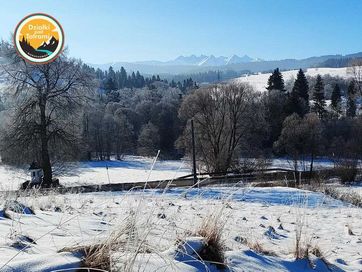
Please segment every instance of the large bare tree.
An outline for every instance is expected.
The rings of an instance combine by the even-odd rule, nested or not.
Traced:
[[[251,152],[257,138],[261,135],[260,130],[264,124],[264,117],[261,108],[260,96],[248,85],[242,84],[240,85],[215,85],[199,89],[185,98],[182,103],[180,110],[180,117],[186,120],[194,120],[196,135],[196,147],[198,158],[207,168],[208,171],[225,172],[232,167],[234,163],[238,163],[241,153],[252,156]],[[189,126],[187,124],[184,134],[182,142],[187,151],[190,151],[191,144]]]
[[[49,184],[52,180],[52,166],[50,154],[50,144],[66,146],[74,144],[77,140],[77,129],[78,125],[75,121],[75,112],[82,104],[94,86],[93,76],[90,69],[83,65],[80,60],[70,59],[64,53],[54,61],[50,63],[42,65],[34,65],[26,62],[16,54],[14,47],[10,43],[2,42],[0,49],[0,56],[2,57],[1,72],[6,84],[8,91],[12,93],[13,98],[15,102],[15,106],[11,114],[11,121],[6,129],[7,148],[18,147],[14,150],[26,150],[31,147],[35,148],[37,154],[39,154],[41,166],[44,172],[44,183]]]

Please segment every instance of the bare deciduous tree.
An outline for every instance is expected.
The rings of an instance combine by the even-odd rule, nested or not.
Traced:
[[[261,104],[258,94],[248,85],[215,85],[199,89],[184,99],[180,109],[180,117],[186,120],[194,120],[196,135],[196,146],[198,158],[202,164],[206,166],[208,171],[222,172],[226,172],[234,163],[239,161],[241,151],[251,147],[253,144],[253,140],[250,136],[258,127],[263,126],[263,121],[262,111],[257,109]],[[190,135],[189,126],[186,126],[181,144],[190,152]]]
[[[353,76],[356,86],[360,94],[362,94],[362,59],[356,59],[351,61],[349,66],[347,69],[347,73]]]
[[[54,61],[50,63],[42,65],[33,65],[26,62],[17,55],[13,46],[7,43],[2,43],[0,51],[1,56],[4,58],[4,62],[1,66],[1,71],[4,76],[8,91],[13,92],[13,97],[16,103],[14,110],[11,117],[12,122],[10,127],[7,128],[6,137],[8,141],[7,149],[15,146],[20,147],[25,150],[31,145],[35,146],[36,151],[40,156],[41,165],[44,172],[44,183],[49,184],[52,180],[52,167],[49,148],[52,143],[60,143],[66,146],[72,145],[78,140],[77,135],[77,124],[73,122],[76,117],[72,115],[80,107],[87,96],[87,93],[94,87],[93,76],[91,72],[79,61],[74,59],[70,59],[64,54],[59,57]]]

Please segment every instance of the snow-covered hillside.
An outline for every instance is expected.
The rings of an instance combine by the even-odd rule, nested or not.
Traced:
[[[248,83],[258,91],[264,92],[266,89],[268,79],[272,73],[265,73],[262,74],[243,76],[232,80],[232,82],[239,83]],[[338,77],[347,78],[352,77],[352,75],[348,73],[347,68],[308,68],[305,75],[314,77],[318,75],[318,74],[323,75],[340,76]],[[298,70],[291,70],[282,72],[284,81],[286,81],[297,77]]]

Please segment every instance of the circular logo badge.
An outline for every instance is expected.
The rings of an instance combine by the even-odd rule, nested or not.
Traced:
[[[53,61],[62,51],[64,43],[64,33],[62,28],[58,21],[49,15],[40,13],[39,13],[29,15],[22,19],[16,27],[14,34],[14,45],[19,55],[25,60],[34,64],[44,64]]]

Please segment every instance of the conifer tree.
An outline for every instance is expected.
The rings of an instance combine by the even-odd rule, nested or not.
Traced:
[[[313,97],[314,102],[313,107],[313,111],[318,114],[318,115],[320,118],[324,117],[324,116],[326,112],[326,104],[324,92],[324,84],[320,75],[317,75],[316,84],[314,88]]]
[[[355,97],[356,93],[356,88],[354,80],[352,80],[349,85],[348,87],[348,91],[347,96],[348,94],[347,101],[346,116],[351,117],[355,117],[356,115],[356,101]]]
[[[280,71],[279,72],[279,68],[276,68],[271,75],[268,80],[268,84],[267,88],[269,91],[274,90],[279,90],[283,92],[285,92],[285,87],[283,77]]]
[[[341,92],[340,88],[338,84],[336,84],[333,89],[331,97],[331,105],[332,109],[337,115],[337,116],[341,114]]]
[[[309,112],[309,87],[308,82],[304,73],[302,69],[300,69],[297,75],[297,79],[295,80],[293,88],[289,98],[290,103],[289,107],[291,111],[291,113],[296,113],[302,116]]]
[[[123,68],[125,67],[121,67],[120,74],[120,86],[119,86],[121,89],[126,87],[127,83],[127,73],[125,69]]]
[[[300,69],[297,75],[297,79],[295,81],[293,88],[294,89],[296,90],[300,97],[307,101],[309,100],[309,87],[307,79],[302,69]]]
[[[288,97],[286,105],[286,111],[288,115],[295,113],[302,117],[307,113],[305,100],[301,98],[298,93],[294,88],[289,94]]]

